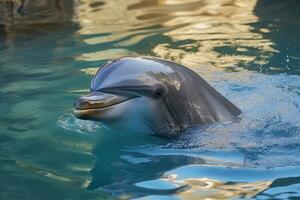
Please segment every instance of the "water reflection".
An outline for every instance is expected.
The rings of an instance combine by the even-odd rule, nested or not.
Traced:
[[[247,3],[240,1],[233,2],[229,0],[215,2],[193,1],[182,3],[175,1],[158,1],[148,2],[142,1],[135,3],[129,1],[121,3],[113,2],[104,6],[105,12],[102,10],[90,15],[88,10],[85,9],[78,15],[84,19],[81,27],[80,33],[85,34],[93,34],[93,37],[84,40],[89,44],[103,46],[103,43],[114,41],[114,46],[130,49],[131,46],[136,45],[134,50],[144,54],[145,51],[136,48],[142,46],[147,49],[148,54],[157,56],[179,62],[191,67],[198,67],[202,65],[210,65],[221,67],[230,68],[234,66],[246,66],[253,62],[260,65],[266,64],[270,55],[277,51],[272,47],[273,43],[268,39],[263,38],[262,34],[254,32],[251,24],[257,22],[258,18],[252,14],[256,1],[248,1]],[[107,33],[109,29],[109,35],[104,35],[96,36],[95,33]],[[262,54],[261,58],[256,57],[257,54]],[[156,42],[160,37],[163,42]],[[101,20],[95,19],[101,15]],[[152,46],[153,41],[157,44]],[[114,26],[117,26],[116,31]]]
[[[298,6],[299,2],[295,0],[280,1],[278,0],[272,1],[272,3],[268,0],[259,0],[255,6],[254,10],[254,14],[259,17],[258,23],[252,25],[255,32],[261,32],[264,38],[268,38],[273,42],[273,46],[277,51],[273,53],[267,64],[261,67],[264,72],[273,73],[284,72],[290,74],[295,74],[299,75],[300,73],[298,65],[300,59],[299,54],[300,52],[298,47],[299,45],[299,40],[297,39],[299,34],[299,10]],[[249,66],[250,69],[255,69],[256,66]],[[295,26],[295,29],[291,28]]]
[[[299,113],[300,81],[298,76],[299,72],[299,16],[297,0],[278,1],[258,0],[231,0],[205,1],[153,0],[107,1],[37,0],[14,1],[0,1],[0,113],[0,163],[1,179],[0,198],[7,199],[23,198],[24,194],[33,199],[59,199],[63,197],[74,199],[112,198],[107,193],[122,198],[172,199],[227,198],[285,199],[299,196],[299,172],[287,166],[299,166]],[[235,124],[222,124],[190,130],[184,137],[169,141],[150,136],[112,133],[103,128],[100,124],[76,120],[72,114],[72,101],[88,89],[91,77],[100,64],[111,58],[129,55],[152,55],[176,61],[192,68],[243,110],[244,116],[242,122]],[[245,178],[236,181],[236,173]],[[181,177],[189,172],[189,176]]]
[[[88,188],[93,189],[100,187],[105,190],[120,198],[126,198],[153,199],[170,196],[177,197],[184,199],[196,199],[203,198],[224,199],[261,197],[275,192],[277,187],[284,187],[281,192],[277,192],[276,195],[289,194],[290,187],[295,188],[299,181],[299,167],[278,167],[267,169],[263,167],[253,168],[248,168],[243,157],[240,159],[241,153],[237,151],[233,152],[220,151],[218,152],[188,149],[176,149],[172,148],[172,143],[178,141],[177,139],[168,144],[163,140],[159,141],[155,138],[150,136],[126,134],[122,135],[115,133],[110,133],[101,137],[96,149],[92,152],[97,156],[97,162],[92,171],[93,179]],[[243,153],[242,156],[251,156],[251,154]],[[115,146],[111,149],[111,143]],[[106,156],[108,152],[110,156]]]

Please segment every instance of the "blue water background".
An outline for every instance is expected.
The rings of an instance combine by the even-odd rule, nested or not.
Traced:
[[[133,199],[205,199],[295,199],[300,198],[300,33],[299,3],[295,0],[280,1],[261,0],[179,1],[175,0],[157,1],[62,1],[54,5],[52,1],[43,0],[35,4],[27,3],[20,11],[18,2],[13,7],[13,17],[5,3],[1,3],[0,30],[0,199]],[[92,76],[101,64],[112,58],[139,55],[154,56],[178,62],[194,70],[243,111],[242,121],[233,123],[221,123],[189,129],[178,138],[168,140],[153,136],[128,133],[121,134],[108,130],[99,123],[76,119],[73,114],[73,101],[81,95],[87,94]]]

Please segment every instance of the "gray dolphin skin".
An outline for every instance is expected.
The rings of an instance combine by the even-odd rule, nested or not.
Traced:
[[[161,59],[150,57],[125,57],[109,61],[101,67],[95,75],[91,83],[89,95],[80,97],[74,104],[74,112],[76,117],[82,119],[98,121],[112,129],[120,131],[130,131],[164,135],[174,135],[189,127],[203,125],[215,122],[226,121],[231,121],[241,114],[240,110],[211,86],[197,74],[191,70],[179,64]]]

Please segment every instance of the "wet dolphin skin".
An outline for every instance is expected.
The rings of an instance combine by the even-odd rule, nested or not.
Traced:
[[[188,127],[223,121],[231,121],[241,114],[240,110],[211,86],[197,74],[191,70],[179,64],[161,59],[150,57],[125,57],[109,61],[101,67],[95,75],[91,83],[89,95],[80,97],[74,104],[74,110],[76,118],[98,121],[112,129],[122,131],[130,131],[166,135],[173,135],[178,133]]]

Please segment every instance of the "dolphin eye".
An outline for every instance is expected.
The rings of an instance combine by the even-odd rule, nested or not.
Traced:
[[[153,93],[153,97],[157,99],[162,97],[165,93],[165,89],[164,86],[160,85],[156,85],[155,87],[154,85]]]

